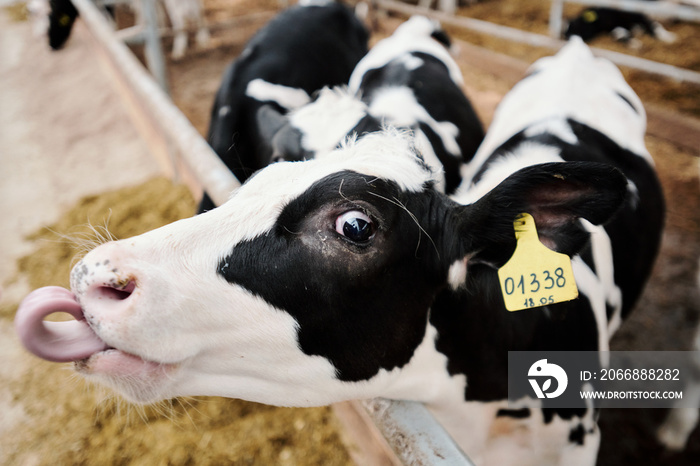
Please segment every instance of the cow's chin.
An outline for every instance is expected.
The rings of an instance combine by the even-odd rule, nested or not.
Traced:
[[[168,387],[172,383],[174,373],[178,368],[178,364],[164,364],[145,360],[139,357],[116,349],[111,348],[94,354],[88,358],[75,362],[75,369],[88,380],[96,382],[112,389],[128,401],[140,404],[149,404],[168,398]]]

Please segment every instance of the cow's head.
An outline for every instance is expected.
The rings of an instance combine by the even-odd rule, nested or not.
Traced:
[[[429,311],[434,295],[447,287],[461,285],[472,262],[501,265],[514,250],[513,220],[521,211],[533,214],[542,240],[570,254],[587,238],[578,217],[600,224],[614,213],[625,195],[626,179],[614,169],[600,164],[560,163],[531,167],[515,174],[473,205],[458,205],[433,188],[433,177],[405,135],[383,131],[348,144],[325,157],[305,162],[284,162],[271,165],[252,177],[222,207],[139,236],[101,245],[85,256],[74,268],[70,283],[87,322],[104,346],[77,361],[78,372],[112,387],[132,400],[147,402],[180,395],[221,395],[280,405],[319,405],[346,399],[378,396],[402,383],[402,372],[411,365],[420,345],[428,340],[426,331]]]
[[[257,122],[260,133],[260,145],[271,147],[272,161],[300,161],[314,158],[318,154],[323,154],[334,150],[348,134],[360,134],[380,130],[380,121],[370,116],[366,104],[342,87],[335,88],[324,88],[318,92],[313,101],[286,114],[273,105],[263,105],[257,112]]]

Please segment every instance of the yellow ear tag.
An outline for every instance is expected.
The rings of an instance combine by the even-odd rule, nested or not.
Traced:
[[[570,259],[567,255],[553,251],[542,244],[539,240],[534,220],[530,214],[522,213],[513,222],[517,242],[515,250],[513,255],[506,264],[498,270],[498,274],[506,309],[510,311],[514,311],[572,300],[578,297],[578,291],[574,278]]]
[[[598,19],[597,16],[596,12],[592,10],[587,10],[583,12],[582,16],[584,21],[588,23],[592,23],[596,21]]]

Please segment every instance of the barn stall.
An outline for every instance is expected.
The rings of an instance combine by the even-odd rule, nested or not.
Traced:
[[[7,348],[25,366],[21,371],[7,369],[9,384],[3,397],[14,420],[4,433],[0,453],[11,464],[44,464],[50,462],[104,464],[123,463],[181,463],[212,464],[226,460],[257,464],[343,464],[350,461],[342,427],[328,410],[287,410],[229,400],[203,399],[175,401],[174,405],[140,412],[88,390],[66,373],[21,353],[17,348]],[[698,316],[697,293],[692,284],[698,250],[698,217],[693,208],[698,196],[698,182],[692,143],[674,141],[673,136],[649,136],[648,145],[658,164],[670,208],[663,251],[648,291],[638,309],[616,337],[616,349],[687,349]],[[169,81],[173,99],[201,134],[206,131],[210,106],[224,66],[240,51],[246,38],[265,20],[264,12],[276,10],[277,2],[204,2],[211,22],[226,20],[232,23],[205,51],[192,51],[181,61],[168,63]],[[144,191],[114,191],[104,200],[85,198],[61,228],[57,222],[52,229],[75,237],[74,225],[87,222],[101,225],[111,205],[110,231],[120,237],[135,235],[139,228],[119,232],[117,227],[132,219],[146,230],[191,213],[194,205],[186,190],[170,187],[164,182],[143,184]],[[697,433],[685,453],[669,455],[652,442],[653,428],[663,419],[663,411],[609,410],[600,419],[604,434],[600,464],[629,464],[633,461],[665,458],[665,464],[691,464],[698,461]],[[521,74],[523,62],[492,54],[480,55],[465,44],[461,63],[468,87],[467,91],[486,122],[500,97]],[[124,171],[133,161],[105,169],[103,178],[115,185],[146,179],[162,170],[146,162],[154,152],[160,152],[167,167],[173,148],[155,148],[162,139],[146,126],[148,148],[129,148],[135,160],[148,165],[142,169]],[[697,108],[697,89],[678,83],[667,84],[671,91],[659,92],[667,80],[642,77],[653,84],[653,99],[636,87],[642,98],[676,114],[692,114]],[[22,280],[20,272],[9,285],[3,274],[3,332],[14,311],[12,301],[22,297],[14,285]],[[34,257],[33,271],[46,271],[48,252],[61,242],[56,234],[44,232],[36,243],[44,246]],[[69,178],[69,166],[58,175],[66,175],[54,189],[62,193],[87,179],[100,178],[84,165],[84,171]],[[474,7],[499,9],[504,18],[535,15],[532,10],[523,12],[495,0]],[[166,205],[164,218],[149,222],[150,209],[135,215],[156,197]],[[86,61],[94,58],[90,33],[79,28],[69,45],[78,45],[82,33]],[[43,278],[49,282],[32,282],[31,288],[45,284],[60,284],[67,279],[67,265],[53,277]],[[381,18],[378,35],[389,33],[397,23],[397,18]],[[514,45],[514,54],[531,61],[540,51],[517,52],[522,46]],[[252,4],[262,14],[261,19],[244,21]],[[120,136],[114,145],[137,139],[133,133]],[[118,213],[117,204],[135,198],[123,214]],[[120,100],[114,96],[99,107],[103,112]],[[116,123],[112,121],[93,131],[109,133]],[[668,95],[678,94],[678,104],[669,105]],[[538,19],[533,29],[546,28],[546,20]],[[470,40],[483,46],[492,39],[483,38]],[[70,96],[69,83],[58,89]],[[63,199],[57,208],[64,209],[71,203]],[[103,70],[93,67],[92,81]],[[99,187],[85,187],[88,193],[99,192]],[[492,48],[501,51],[508,46],[496,43]],[[88,210],[96,204],[104,204],[103,210]],[[116,173],[125,175],[126,180],[114,181]],[[161,194],[173,190],[173,201]],[[52,69],[45,69],[44,78],[52,77]],[[32,263],[29,254],[19,264]],[[43,59],[60,60],[59,53]],[[682,119],[683,123],[692,127],[694,120]],[[109,80],[101,80],[103,86],[113,86]],[[70,109],[76,99],[63,103]],[[140,120],[139,129],[150,123]],[[462,32],[451,31],[455,36],[462,37]],[[37,82],[34,92],[42,91]],[[94,101],[83,103],[88,109]]]

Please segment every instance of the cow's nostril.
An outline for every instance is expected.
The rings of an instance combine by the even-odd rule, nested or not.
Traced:
[[[119,287],[111,286],[107,285],[98,287],[95,291],[97,297],[103,299],[120,300],[124,300],[128,298],[133,292],[136,286],[133,280],[127,283],[124,287]]]

